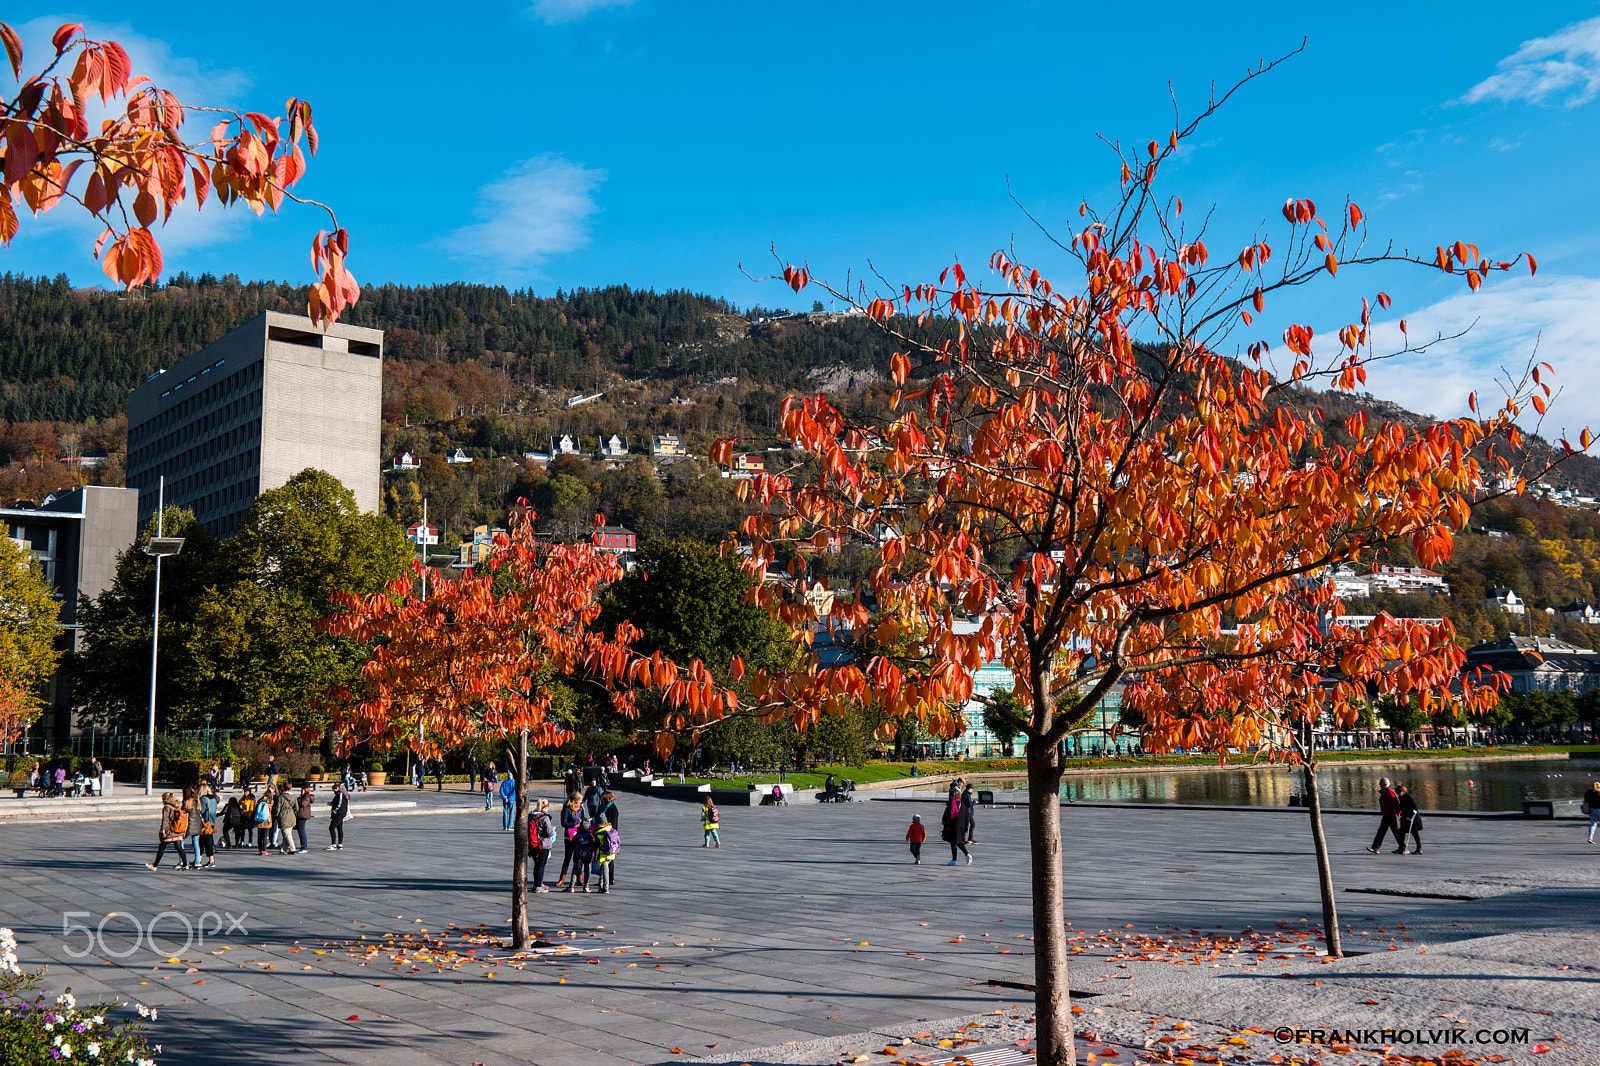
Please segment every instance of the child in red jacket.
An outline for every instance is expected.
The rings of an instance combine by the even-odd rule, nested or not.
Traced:
[[[914,864],[920,864],[920,854],[922,845],[926,838],[926,832],[919,815],[913,815],[912,821],[905,838],[909,843],[911,853],[914,858]]]

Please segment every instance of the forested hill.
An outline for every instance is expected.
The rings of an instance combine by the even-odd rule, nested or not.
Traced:
[[[720,298],[679,291],[659,293],[619,286],[542,295],[483,285],[369,286],[345,320],[386,330],[383,458],[409,450],[422,458],[422,470],[385,473],[383,507],[397,522],[415,521],[426,498],[449,543],[477,523],[502,523],[508,503],[526,495],[558,535],[581,535],[597,511],[636,530],[644,540],[680,534],[715,541],[743,514],[730,481],[717,477],[703,459],[715,436],[772,436],[780,398],[788,391],[831,391],[851,406],[883,410],[891,391],[885,378],[893,344],[860,315],[741,311]],[[84,480],[120,485],[127,394],[141,381],[264,310],[304,313],[305,287],[180,274],[161,287],[129,293],[72,289],[66,280],[0,275],[0,503],[34,498]],[[1482,599],[1494,585],[1511,586],[1537,609],[1600,597],[1600,517],[1594,504],[1571,506],[1524,498],[1480,507],[1472,523],[1497,535],[1463,533],[1445,575],[1453,588],[1450,597],[1379,597],[1351,610],[1385,608],[1412,615],[1448,614],[1469,641],[1505,633],[1508,617]],[[1421,426],[1426,418],[1372,397],[1299,390],[1289,402],[1320,407],[1329,437],[1340,440],[1344,418],[1363,407],[1377,418]],[[568,455],[543,472],[520,462],[523,452],[547,450],[551,434],[576,434],[590,451],[601,434],[626,436],[632,462],[604,464]],[[1600,497],[1600,462],[1585,457],[1564,467],[1554,483]],[[653,433],[680,435],[691,457],[657,467],[646,457]],[[1583,643],[1586,632],[1539,609],[1517,623]],[[818,563],[824,577],[846,579],[871,562],[848,552]],[[92,470],[58,460],[99,450],[110,455]],[[475,458],[473,464],[449,465],[443,457],[459,447]],[[568,408],[575,393],[601,398]],[[1402,545],[1389,561],[1412,563]]]
[[[849,367],[886,366],[888,346],[864,321],[843,320],[827,331],[756,327],[725,300],[679,291],[660,293],[617,286],[548,295],[459,283],[426,287],[369,286],[344,321],[386,330],[389,359],[430,363],[481,362],[516,386],[595,391],[625,380],[668,378],[686,384],[733,374],[780,389],[798,381],[813,367],[841,363]],[[71,288],[65,277],[31,278],[8,273],[0,277],[0,379],[4,384],[4,421],[99,422],[125,411],[127,393],[148,376],[267,309],[303,315],[307,289],[278,283],[179,274],[162,287],[127,293]]]

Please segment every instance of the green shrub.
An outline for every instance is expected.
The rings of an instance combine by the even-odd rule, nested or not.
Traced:
[[[141,758],[111,758],[103,761],[103,766],[113,774],[114,781],[124,783],[142,782],[145,775],[145,760]],[[158,778],[162,771],[162,760],[156,759],[153,771]]]
[[[115,1003],[97,1002],[79,1006],[69,991],[51,1002],[36,988],[44,969],[24,972],[16,969],[16,942],[10,929],[0,929],[0,1061],[9,1064],[41,1064],[70,1061],[138,1062],[151,1060],[145,1032],[139,1023],[110,1024],[105,1018]],[[158,1012],[139,1004],[139,1014],[154,1021]],[[88,1049],[90,1041],[96,1045],[92,1056]]]
[[[314,775],[320,775],[326,772],[324,767],[320,764],[312,764],[309,768],[308,773]]]
[[[369,764],[367,769],[369,773],[385,772],[385,766],[382,762],[374,761]]]

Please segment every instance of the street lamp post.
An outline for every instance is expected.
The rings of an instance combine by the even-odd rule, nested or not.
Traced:
[[[157,535],[149,541],[143,552],[156,559],[149,699],[145,795],[153,793],[153,777],[157,660],[159,621],[159,598],[162,559],[167,556],[176,556],[181,552],[185,538],[167,538],[162,535],[164,515],[164,474],[160,479],[158,493],[158,526]]]

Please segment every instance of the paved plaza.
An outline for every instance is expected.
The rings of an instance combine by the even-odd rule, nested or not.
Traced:
[[[946,846],[930,838],[922,866],[912,866],[902,836],[913,812],[937,828],[937,806],[916,801],[723,809],[721,850],[702,849],[697,807],[685,802],[620,795],[622,846],[614,895],[546,893],[530,898],[548,953],[514,960],[482,934],[507,928],[510,837],[472,796],[426,791],[415,813],[363,819],[358,795],[344,851],[269,858],[222,850],[212,872],[148,871],[155,821],[0,825],[0,923],[16,929],[24,966],[48,964],[46,987],[157,1005],[161,1065],[222,1063],[547,1064],[834,1061],[841,1051],[883,1051],[882,1034],[914,1036],[950,1019],[1003,1013],[1008,1038],[1029,1012],[1032,953],[1024,810],[981,810],[972,866],[949,867]],[[1432,817],[1422,855],[1367,854],[1376,818],[1328,817],[1338,886],[1418,895],[1339,893],[1348,949],[1371,953],[1329,964],[1308,956],[1305,926],[1321,919],[1304,814],[1070,807],[1062,812],[1068,846],[1067,916],[1082,937],[1071,980],[1086,1025],[1141,1047],[1152,1016],[1235,1027],[1530,1029],[1530,1044],[1464,1051],[1531,1062],[1534,1042],[1553,1049],[1537,1062],[1600,1063],[1600,846],[1585,845],[1583,823]],[[1251,1063],[1282,1050],[1265,1034],[1234,1050]],[[131,923],[115,911],[158,931],[135,948]],[[62,936],[66,919],[105,932]],[[184,920],[208,934],[184,949]]]

